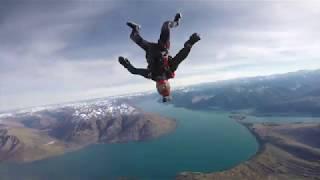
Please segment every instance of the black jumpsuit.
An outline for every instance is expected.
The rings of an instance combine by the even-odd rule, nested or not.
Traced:
[[[175,57],[169,56],[168,66],[166,67],[163,62],[163,55],[168,55],[170,46],[170,28],[177,26],[177,22],[171,21],[165,21],[162,26],[160,37],[157,43],[152,43],[145,40],[141,37],[139,31],[133,30],[130,35],[130,38],[143,49],[144,49],[146,53],[146,57],[148,64],[148,68],[144,69],[145,68],[136,68],[133,66],[131,66],[127,69],[133,74],[137,74],[149,79],[151,78],[155,81],[162,80],[166,80],[172,77],[168,74],[173,73],[177,70],[178,66],[188,55],[190,51],[191,47],[187,46],[181,49]]]

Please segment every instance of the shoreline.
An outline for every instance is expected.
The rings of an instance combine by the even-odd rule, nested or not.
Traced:
[[[120,129],[123,130],[110,139],[105,139],[93,136],[92,138],[88,137],[87,134],[97,134],[103,130],[98,128],[94,129],[76,131],[79,134],[75,134],[74,139],[70,140],[62,137],[56,137],[49,133],[39,129],[27,127],[23,124],[17,121],[17,125],[9,123],[0,124],[0,139],[6,140],[0,145],[0,162],[5,163],[18,163],[16,164],[30,163],[53,158],[80,150],[96,144],[108,144],[121,143],[153,141],[154,140],[170,134],[176,131],[178,125],[176,120],[171,118],[165,118],[153,113],[142,113],[141,119],[139,119],[127,129]],[[134,132],[133,136],[130,135]],[[86,125],[81,127],[87,127]]]
[[[177,180],[200,180],[223,179],[286,179],[320,179],[320,150],[318,134],[320,134],[320,123],[287,123],[283,124],[269,123],[253,123],[231,118],[238,123],[246,127],[258,142],[258,151],[248,159],[233,167],[217,172],[204,173],[198,172],[181,172],[176,177]],[[306,139],[299,139],[302,135]],[[311,139],[310,143],[307,142]]]
[[[246,128],[254,137],[256,139],[258,146],[258,148],[256,152],[249,158],[247,160],[240,163],[241,164],[245,162],[249,161],[260,155],[262,153],[263,153],[266,148],[265,146],[266,142],[252,129],[253,123],[243,122],[238,121],[240,120],[235,120],[234,118],[234,122],[235,121]],[[239,165],[239,164],[235,166],[233,167],[235,167]],[[228,168],[231,169],[233,168]]]

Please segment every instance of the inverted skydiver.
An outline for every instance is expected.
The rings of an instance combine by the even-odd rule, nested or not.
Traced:
[[[200,36],[196,33],[192,34],[189,39],[184,43],[184,47],[178,52],[175,57],[169,56],[170,40],[170,29],[178,26],[182,15],[178,12],[175,16],[173,21],[167,21],[163,23],[160,36],[158,43],[149,42],[143,39],[140,35],[140,25],[132,22],[127,22],[127,24],[132,30],[130,38],[146,52],[146,57],[148,65],[146,69],[144,68],[136,68],[132,65],[128,59],[121,56],[119,58],[119,63],[123,65],[130,73],[143,76],[144,77],[156,81],[156,85],[158,92],[163,98],[163,102],[166,102],[170,100],[170,85],[168,81],[169,79],[174,78],[175,74],[174,74],[177,69],[179,65],[188,55],[193,45],[200,40]]]

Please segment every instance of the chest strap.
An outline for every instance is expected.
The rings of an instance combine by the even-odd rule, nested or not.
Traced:
[[[167,55],[163,55],[163,64],[165,72],[168,78],[168,79],[173,78],[175,77],[175,73],[171,71],[169,64],[169,56]]]

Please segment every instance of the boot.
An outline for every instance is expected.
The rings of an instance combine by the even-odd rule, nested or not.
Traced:
[[[181,13],[177,13],[174,18],[174,22],[179,22],[182,17]]]
[[[201,39],[199,35],[200,34],[194,33],[190,36],[189,40],[185,42],[184,47],[191,47],[197,42]]]
[[[179,25],[181,17],[182,17],[181,14],[182,13],[177,13],[174,18],[174,20],[169,22],[169,27],[172,28],[177,27]]]
[[[132,28],[133,31],[139,31],[141,27],[140,25],[130,21],[126,23],[130,28]]]
[[[120,56],[118,60],[120,64],[124,66],[124,67],[128,69],[129,68],[132,66],[129,60],[121,56]]]

